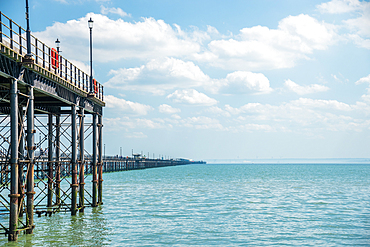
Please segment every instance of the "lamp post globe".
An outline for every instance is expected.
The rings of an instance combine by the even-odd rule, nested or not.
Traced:
[[[60,50],[59,51],[60,47],[60,42],[58,38],[57,39],[56,41],[55,41],[57,49],[57,53],[59,54]]]
[[[93,27],[93,21],[91,17],[90,18],[88,21],[88,25],[91,30]]]

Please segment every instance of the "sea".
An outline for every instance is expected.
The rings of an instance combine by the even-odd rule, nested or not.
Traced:
[[[35,217],[36,227],[32,235],[20,235],[17,242],[9,243],[3,235],[0,239],[0,244],[6,246],[188,246],[370,246],[370,164],[254,164],[199,164],[109,173],[104,174],[103,191],[103,205],[96,208],[86,208],[85,212],[72,217],[69,213],[58,213],[48,217]]]

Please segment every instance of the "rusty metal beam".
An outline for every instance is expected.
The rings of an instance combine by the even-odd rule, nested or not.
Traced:
[[[76,107],[74,104],[71,108],[72,112],[71,113],[72,120],[71,118],[72,127],[71,125],[72,137],[72,157],[71,161],[72,169],[72,185],[71,183],[72,191],[72,198],[71,213],[72,215],[76,215],[77,211],[77,189],[78,185],[77,176],[77,140],[76,119]]]
[[[27,112],[27,148],[28,156],[29,164],[28,162],[27,183],[27,208],[26,213],[27,211],[26,227],[28,228],[25,233],[31,234],[33,233],[34,223],[33,217],[34,199],[34,154],[35,147],[34,142],[34,135],[35,131],[34,126],[34,101],[33,88],[31,85],[28,89],[29,101]]]
[[[98,181],[97,172],[97,114],[94,114],[92,115],[93,119],[93,154],[92,161],[93,171],[92,169],[93,177],[93,201],[92,206],[94,207],[98,206],[97,195],[97,185]]]
[[[98,191],[98,203],[99,205],[103,204],[102,198],[103,188],[103,174],[102,176],[103,168],[103,155],[102,151],[103,146],[102,133],[103,124],[102,123],[102,117],[100,114],[98,117],[99,139],[98,143],[99,153],[99,168],[98,172],[99,176]]]
[[[18,178],[19,180],[18,173],[18,97],[17,80],[11,79],[10,103],[11,109],[10,115],[11,119],[11,158],[10,162],[11,168],[11,188],[9,198],[10,196],[10,211],[8,241],[16,241],[18,237],[18,233],[17,229],[18,223],[18,201],[19,197],[18,190]]]
[[[84,167],[85,169],[84,150],[84,123],[84,119],[85,117],[83,108],[80,109],[79,122],[79,135],[80,133],[79,140],[79,155],[80,155],[79,159],[80,163],[79,178],[79,206],[79,210],[80,212],[84,212],[84,206],[85,208],[84,202],[85,198],[84,194],[85,190],[84,185],[85,187],[85,174]]]

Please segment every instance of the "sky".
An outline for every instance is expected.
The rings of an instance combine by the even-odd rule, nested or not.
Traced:
[[[121,147],[124,155],[131,155],[132,151],[150,156],[183,157],[197,160],[218,159],[321,158],[370,158],[370,2],[355,0],[334,0],[330,1],[310,0],[262,0],[256,1],[234,0],[230,1],[210,0],[137,0],[133,1],[105,0],[29,0],[30,10],[30,23],[32,34],[50,46],[55,46],[55,40],[59,38],[61,54],[85,71],[89,72],[89,36],[88,19],[93,18],[93,75],[104,87],[105,99],[103,137],[107,155],[120,154]],[[0,11],[25,28],[25,0],[0,0]]]

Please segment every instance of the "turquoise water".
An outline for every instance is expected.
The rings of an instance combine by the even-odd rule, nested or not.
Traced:
[[[94,209],[88,208],[85,213],[73,217],[68,213],[61,213],[48,217],[36,218],[36,227],[34,235],[21,235],[18,242],[9,244],[3,239],[0,243],[11,246],[159,246],[167,245],[176,246],[271,246],[276,245],[299,246],[370,246],[370,165],[314,165],[261,165],[194,165],[131,171],[104,174],[104,205]]]

